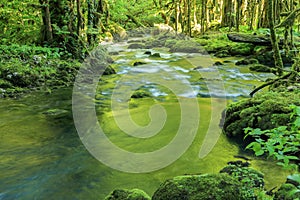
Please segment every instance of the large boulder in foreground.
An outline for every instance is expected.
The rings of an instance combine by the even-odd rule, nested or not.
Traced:
[[[240,182],[236,179],[227,174],[206,174],[202,175],[190,175],[174,177],[173,179],[168,180],[161,185],[155,192],[151,200],[165,200],[169,199],[176,200],[205,200],[222,199],[239,200],[246,199]]]
[[[292,92],[263,92],[256,94],[253,98],[247,99],[242,100],[238,102],[230,104],[227,109],[223,129],[224,133],[229,137],[232,137],[242,141],[245,135],[243,129],[248,127],[255,128],[259,128],[262,130],[272,129],[279,126],[288,125],[291,120],[290,117],[292,110],[289,106],[293,104],[300,107],[300,91],[296,91]]]
[[[150,196],[143,191],[144,190],[136,189],[129,190],[125,189],[116,189],[108,195],[105,199],[106,200],[151,200]]]

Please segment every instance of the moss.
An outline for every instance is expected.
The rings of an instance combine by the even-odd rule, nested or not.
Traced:
[[[265,65],[259,64],[254,64],[252,65],[248,68],[252,71],[261,72],[265,72],[270,73],[276,70],[273,70],[275,69],[269,67]]]
[[[235,64],[238,65],[244,65],[255,64],[259,64],[258,60],[253,58],[247,58],[236,62]]]
[[[234,56],[237,55],[241,55],[245,56],[252,55],[253,53],[254,48],[253,45],[249,44],[238,43],[233,45],[232,45],[230,49],[229,48],[230,55]]]
[[[177,200],[195,200],[214,199],[218,200],[225,199],[238,200],[246,199],[244,195],[244,191],[242,191],[241,184],[238,180],[226,174],[207,174],[203,175],[197,175],[179,176],[172,179],[168,180],[161,185],[155,192],[152,198],[154,200],[164,200],[168,199]]]
[[[247,184],[247,187],[249,190],[256,187],[259,188],[263,188],[264,184],[264,175],[261,173],[251,168],[230,164],[229,165],[223,168],[220,172],[221,173],[226,173],[236,178],[241,182]]]
[[[170,48],[176,44],[177,42],[177,40],[175,39],[168,39],[167,41],[166,39],[165,46],[169,48]]]
[[[271,129],[281,125],[288,125],[290,121],[290,117],[291,109],[288,105],[294,104],[300,106],[300,93],[296,92],[266,92],[264,93],[259,93],[251,99],[245,99],[235,103],[230,104],[227,109],[226,114],[224,125],[223,129],[225,134],[230,137],[234,137],[238,139],[242,140],[244,136],[244,132],[243,129],[247,127],[256,128],[261,128],[262,130]],[[247,143],[247,141],[244,142]]]
[[[105,200],[149,200],[151,199],[149,195],[144,192],[143,190],[137,189],[128,190],[126,189],[117,189],[113,191],[106,197],[105,196]]]
[[[298,198],[299,200],[300,196],[300,192],[296,193],[292,192],[294,191],[298,188],[292,184],[286,183],[287,184],[283,184],[275,194],[274,199],[275,200],[294,200]]]
[[[204,53],[205,51],[203,47],[198,43],[192,40],[179,40],[177,43],[170,48],[170,52],[176,52],[193,53]]]
[[[128,47],[128,49],[144,49],[145,47],[145,45],[141,43],[132,43],[134,44],[130,44]]]
[[[116,72],[113,67],[109,65],[109,66],[106,67],[104,73],[103,71],[103,75],[109,75],[116,74]]]
[[[136,90],[132,95],[131,98],[140,98],[151,97],[152,96],[150,92],[144,90],[138,89],[140,90]]]

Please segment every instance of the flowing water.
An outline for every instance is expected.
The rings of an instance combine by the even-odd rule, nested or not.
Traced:
[[[219,125],[212,128],[219,140],[207,156],[199,157],[199,153],[210,123],[218,124],[220,117],[215,118],[212,112],[213,102],[223,102],[226,96],[226,103],[246,97],[253,87],[271,75],[260,73],[251,73],[247,67],[238,67],[233,64],[237,58],[218,59],[196,54],[169,53],[164,49],[151,49],[152,53],[159,52],[162,58],[149,57],[144,50],[126,50],[128,43],[119,43],[111,46],[108,51],[119,52],[114,58],[117,74],[105,77],[100,81],[95,100],[96,110],[99,122],[107,136],[112,142],[120,147],[129,151],[142,153],[157,150],[168,144],[175,135],[180,123],[180,102],[193,98],[197,101],[200,113],[197,135],[186,152],[172,164],[156,171],[144,173],[126,173],[111,168],[101,163],[90,154],[82,143],[75,128],[72,115],[72,88],[55,89],[52,94],[36,91],[17,99],[0,99],[0,199],[102,199],[111,191],[116,188],[141,188],[151,195],[162,181],[177,175],[201,173],[217,173],[225,166],[228,161],[236,160],[235,155],[244,154],[237,146],[220,133]],[[167,119],[162,130],[152,138],[136,138],[127,136],[118,126],[113,117],[122,114],[123,110],[112,112],[110,99],[117,86],[124,91],[135,89],[141,89],[151,94],[151,98],[132,99],[126,100],[133,122],[145,127],[151,120],[148,114],[149,108],[155,104],[161,105],[167,114]],[[252,157],[251,166],[265,174],[267,188],[274,187],[285,181],[286,172],[282,171],[276,164]],[[154,84],[159,80],[166,81],[172,79],[175,85]],[[217,67],[212,64],[216,61],[225,61],[223,65]],[[146,64],[133,67],[133,63],[139,61]],[[146,74],[155,75],[147,78]],[[216,115],[221,116],[221,109]],[[164,162],[158,159],[157,163]],[[178,88],[172,91],[172,87]]]

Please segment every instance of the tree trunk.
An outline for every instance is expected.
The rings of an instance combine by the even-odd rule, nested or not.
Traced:
[[[49,0],[43,1],[44,0],[40,0],[40,4],[42,5],[42,16],[43,24],[41,30],[41,43],[51,43],[53,40],[53,35],[51,22],[51,18],[49,6]]]
[[[267,0],[268,4],[268,8],[267,13],[269,24],[270,33],[270,37],[272,45],[273,53],[275,64],[276,69],[277,71],[277,75],[281,76],[282,75],[283,65],[282,59],[280,54],[279,47],[277,41],[277,39],[274,27],[274,14],[273,12],[274,0]]]
[[[191,27],[191,0],[187,0],[187,24],[188,34],[190,38],[192,36]]]

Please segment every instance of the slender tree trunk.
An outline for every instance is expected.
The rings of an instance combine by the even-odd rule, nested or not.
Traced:
[[[235,17],[236,25],[235,23],[236,27],[236,31],[239,32],[240,17],[241,2],[241,0],[235,0],[237,1],[236,4],[236,19]]]
[[[41,41],[42,43],[46,42],[47,43],[51,43],[53,40],[53,35],[51,22],[51,18],[49,6],[49,0],[45,0],[47,1],[40,0],[40,4],[42,5],[42,14],[43,24],[41,30],[41,34],[42,36]]]
[[[205,21],[206,16],[205,18],[206,14],[206,0],[204,0],[202,1],[201,14],[201,19],[200,23],[201,29],[201,33],[204,34],[205,30],[205,23],[206,19]]]
[[[82,20],[83,16],[82,18],[81,7],[80,0],[76,0],[77,6],[77,34],[79,38],[81,34]]]
[[[191,28],[191,0],[187,0],[187,22],[188,34],[191,38],[192,35]]]
[[[194,25],[195,27],[198,23],[197,16],[197,5],[196,0],[194,0],[193,3],[193,10],[194,8],[193,17]]]
[[[273,12],[274,0],[267,0],[268,4],[267,14],[269,23],[270,35],[272,45],[274,61],[275,61],[275,66],[277,70],[277,75],[281,76],[282,75],[283,65],[282,59],[280,53],[279,48],[275,31],[274,26],[274,14]]]

